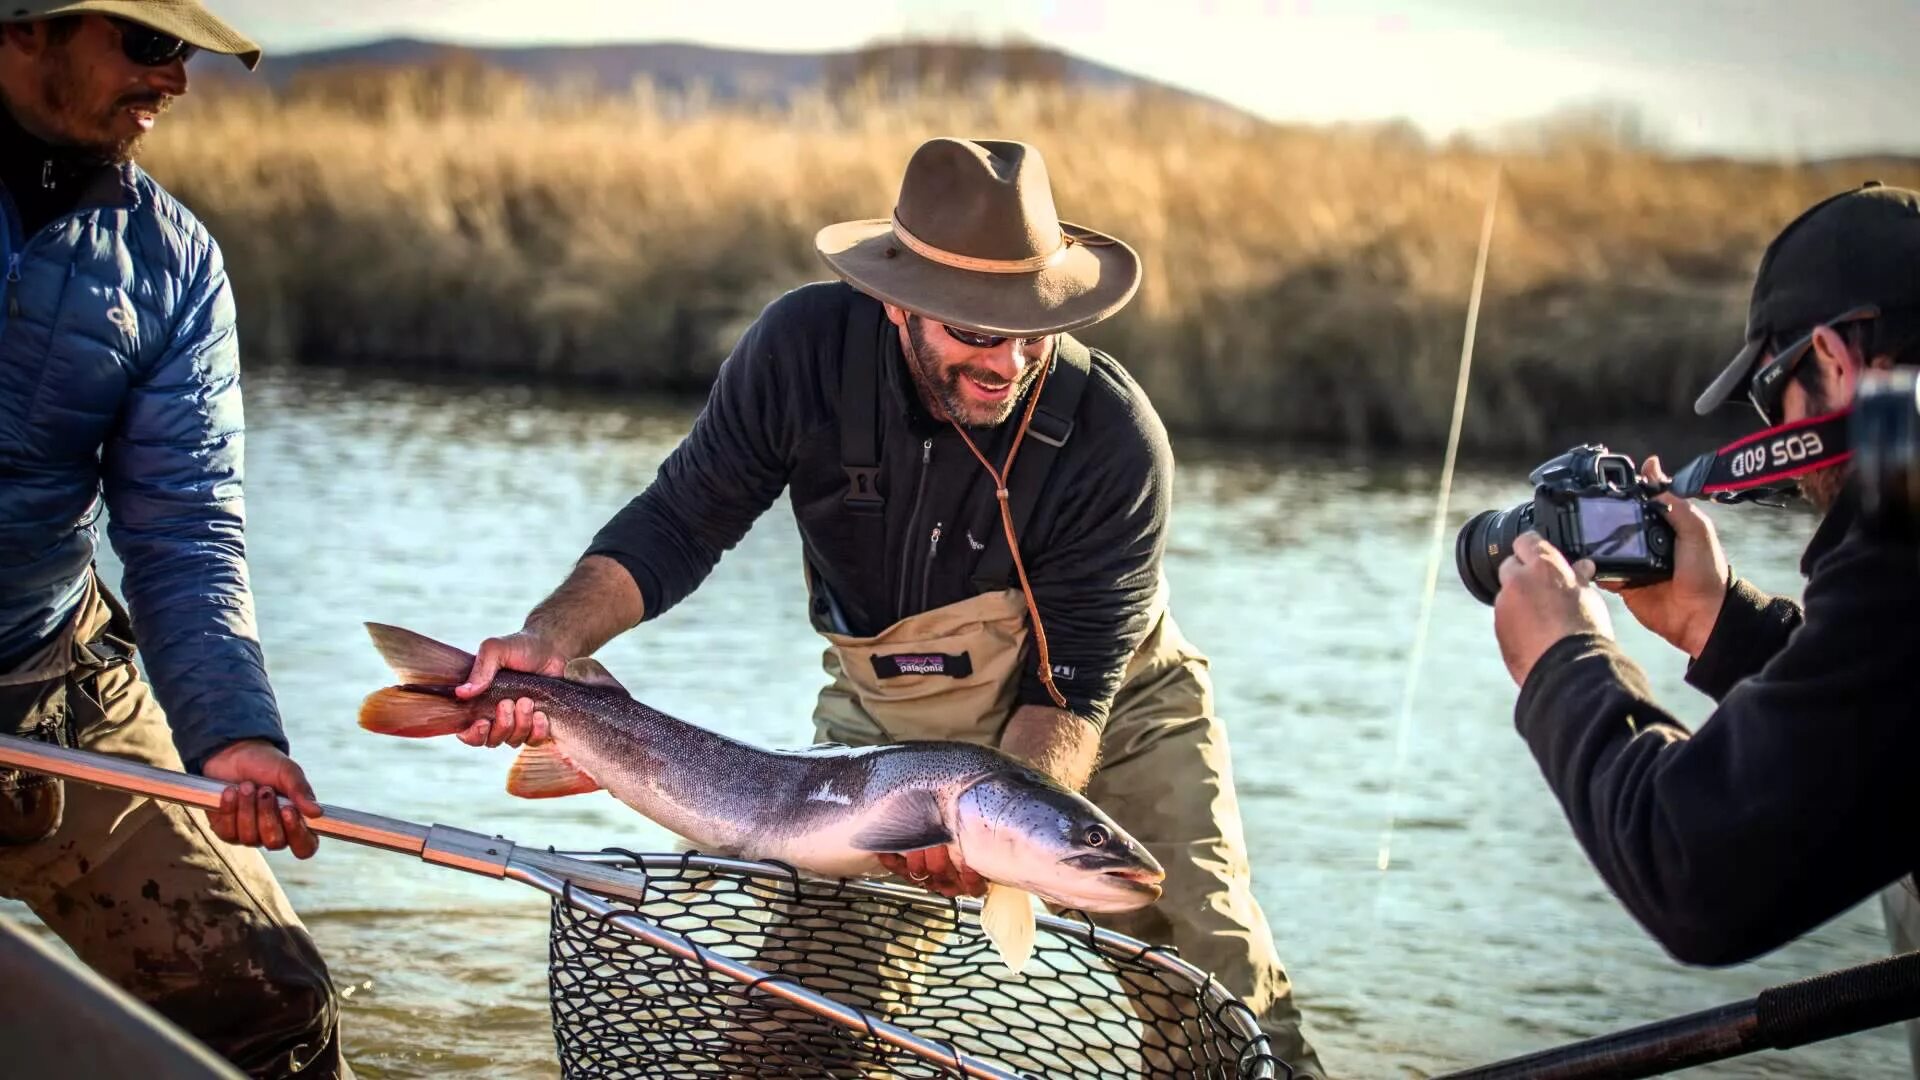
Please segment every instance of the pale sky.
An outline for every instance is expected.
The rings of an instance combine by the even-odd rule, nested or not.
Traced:
[[[681,41],[775,51],[842,49],[890,36],[962,33],[978,37],[1018,36],[1215,96],[1272,119],[1318,122],[1406,118],[1431,135],[1481,131],[1567,105],[1601,100],[1632,104],[1680,150],[1786,157],[1819,156],[1869,150],[1920,151],[1920,0],[1415,0],[868,0],[864,2],[575,0],[210,0],[213,7],[274,52],[343,44],[396,33],[466,43]]]

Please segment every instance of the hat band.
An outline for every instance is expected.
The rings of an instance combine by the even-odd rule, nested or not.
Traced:
[[[892,232],[910,250],[928,260],[952,268],[979,272],[1008,274],[1035,272],[1049,267],[1064,257],[1075,241],[1062,230],[1059,245],[1050,253],[1021,259],[987,259],[964,255],[939,248],[920,239],[903,225],[896,209],[892,216]]]

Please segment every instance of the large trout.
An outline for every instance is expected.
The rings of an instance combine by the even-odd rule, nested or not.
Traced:
[[[450,736],[495,713],[499,700],[530,698],[549,719],[550,741],[523,749],[510,771],[506,790],[524,798],[549,798],[603,790],[703,851],[753,860],[778,860],[824,878],[885,874],[877,856],[953,844],[967,867],[992,883],[982,911],[982,925],[1015,972],[1025,965],[1036,933],[1029,893],[1060,906],[1103,912],[1135,910],[1159,899],[1164,872],[1152,855],[1088,800],[997,751],[967,743],[927,741],[858,748],[827,744],[800,750],[765,750],[673,718],[637,701],[593,659],[575,660],[562,679],[503,669],[484,694],[464,702],[453,695],[473,668],[474,655],[404,629],[368,623],[373,642],[404,684],[377,690],[363,702],[359,724],[370,731],[406,737]]]

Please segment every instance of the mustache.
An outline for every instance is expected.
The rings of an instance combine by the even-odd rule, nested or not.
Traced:
[[[139,108],[151,111],[157,115],[167,112],[172,106],[175,99],[174,95],[158,92],[132,94],[124,96],[117,101],[115,106],[116,110],[123,109]]]

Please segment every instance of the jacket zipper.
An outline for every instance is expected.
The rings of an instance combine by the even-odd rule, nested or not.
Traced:
[[[897,600],[897,619],[908,617],[907,606],[911,576],[911,561],[916,529],[915,524],[923,499],[927,476],[930,471],[931,450],[933,442],[930,437],[923,441],[922,465],[916,486],[916,493],[906,525],[906,535],[903,548],[902,567]]]
[[[942,534],[943,522],[936,522],[930,535],[928,554],[922,573],[919,607],[921,611],[927,611],[930,593],[930,578],[938,547]]]
[[[16,287],[21,279],[20,271],[28,238],[24,236],[24,229],[11,196],[4,185],[0,185],[0,229],[5,231],[0,238],[7,253],[7,262],[4,287],[5,305],[0,311],[0,330],[7,319],[20,313]]]

